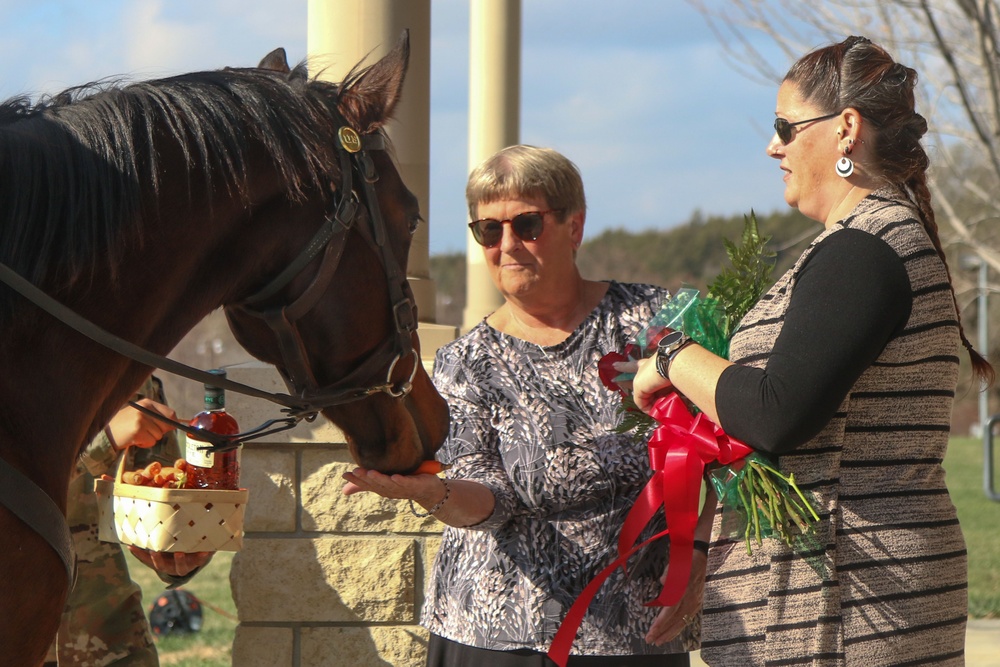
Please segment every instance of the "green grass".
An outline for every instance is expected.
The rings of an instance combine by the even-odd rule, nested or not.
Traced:
[[[969,551],[969,593],[970,615],[975,618],[1000,618],[1000,504],[989,499],[983,491],[983,450],[981,440],[969,438],[952,438],[945,462],[948,485],[957,508]],[[206,569],[183,587],[203,602],[204,630],[191,635],[171,635],[157,641],[162,667],[230,667],[232,642],[236,625],[236,611],[229,585],[229,570],[233,552],[219,552]],[[147,609],[164,589],[164,585],[151,571],[130,557],[133,576],[144,592],[143,601]],[[1000,473],[996,483],[1000,486]]]
[[[957,509],[969,552],[969,615],[976,618],[1000,618],[1000,504],[988,498],[983,488],[983,451],[982,440],[970,438],[952,438],[945,461],[948,486]],[[995,472],[995,486],[1000,485],[1000,476]],[[995,446],[994,455],[1000,457],[1000,446]]]
[[[156,641],[162,667],[230,667],[233,637],[237,623],[235,605],[232,598],[229,582],[230,565],[234,554],[230,552],[218,552],[206,568],[183,587],[201,601],[204,625],[200,632],[189,634],[171,634]],[[164,591],[165,586],[154,573],[129,554],[130,570],[134,580],[143,588],[143,603],[147,612],[155,599]]]

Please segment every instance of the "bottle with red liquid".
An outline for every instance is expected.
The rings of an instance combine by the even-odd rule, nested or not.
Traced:
[[[188,463],[187,469],[188,479],[185,488],[239,490],[240,457],[242,446],[222,452],[198,449],[207,443],[188,433],[185,457]],[[188,424],[192,427],[224,435],[234,435],[240,432],[236,420],[225,409],[225,392],[223,388],[205,383],[205,410],[197,414]],[[214,369],[209,372],[223,378],[227,377],[224,369]]]

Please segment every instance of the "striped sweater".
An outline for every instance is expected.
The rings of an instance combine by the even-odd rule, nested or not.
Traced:
[[[746,317],[732,342],[730,357],[734,362],[766,374],[772,355],[777,366],[797,357],[780,339],[790,307],[800,314],[811,307],[816,318],[837,318],[821,304],[794,302],[798,281],[816,248],[851,229],[872,235],[890,249],[889,262],[899,262],[910,285],[903,317],[846,386],[846,393],[825,376],[842,378],[841,369],[810,367],[807,350],[799,350],[801,372],[813,376],[834,407],[814,429],[786,429],[787,433],[809,434],[777,457],[780,468],[813,494],[822,520],[816,532],[818,548],[810,554],[793,552],[778,540],[768,539],[749,556],[740,538],[726,536],[722,513],[717,515],[706,584],[702,656],[710,665],[963,665],[967,598],[966,548],[941,465],[947,446],[952,405],[958,374],[958,333],[956,312],[947,274],[913,208],[900,193],[887,189],[869,195],[846,219],[824,231]],[[753,445],[754,433],[730,431],[725,409],[739,392],[726,391],[724,373],[717,398],[722,427]],[[843,254],[842,272],[854,272],[857,258]],[[882,310],[868,313],[872,321],[887,317]]]

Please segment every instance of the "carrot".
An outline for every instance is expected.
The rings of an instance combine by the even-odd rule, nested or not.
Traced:
[[[122,481],[127,484],[143,486],[148,484],[149,478],[145,477],[141,472],[124,472],[122,476]]]
[[[153,479],[160,472],[162,468],[162,464],[158,461],[154,461],[149,463],[143,471],[144,476]]]
[[[175,461],[174,466],[178,471],[184,471],[187,469],[188,463],[184,458],[180,458]]]
[[[162,488],[166,486],[171,482],[175,480],[175,476],[173,473],[169,474],[164,474],[162,471],[153,478],[154,485]]]
[[[420,466],[411,474],[439,474],[451,467],[449,464],[443,464],[436,460],[428,460],[421,463]]]

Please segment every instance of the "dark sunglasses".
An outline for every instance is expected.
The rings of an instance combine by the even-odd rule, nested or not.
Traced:
[[[493,247],[500,243],[503,235],[503,224],[510,224],[515,235],[523,241],[536,241],[540,236],[544,228],[544,216],[549,213],[561,212],[565,209],[548,209],[550,210],[527,212],[519,214],[508,220],[484,219],[473,221],[468,225],[476,242],[487,248]]]
[[[841,114],[838,112],[831,114],[809,119],[798,121],[793,123],[783,118],[776,118],[774,122],[774,128],[777,135],[781,142],[786,145],[791,141],[794,135],[793,129],[799,125],[829,119]]]

